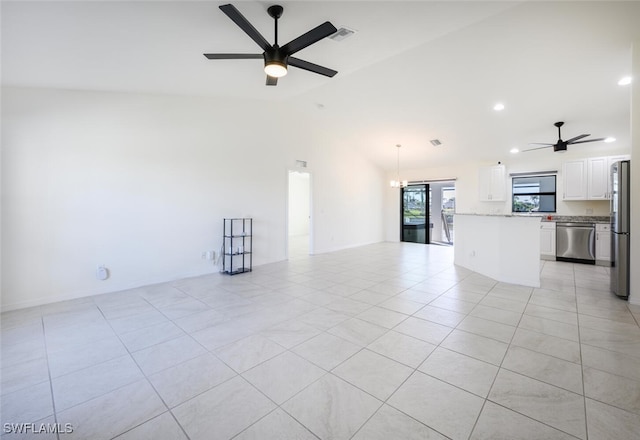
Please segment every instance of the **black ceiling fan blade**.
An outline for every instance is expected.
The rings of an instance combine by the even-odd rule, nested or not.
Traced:
[[[298,37],[281,47],[282,53],[289,55],[293,54],[338,31],[329,21],[328,21]]]
[[[266,85],[269,86],[276,86],[278,81],[278,78],[267,75],[266,78]]]
[[[566,141],[564,141],[568,144],[574,143],[576,141],[585,137],[590,136],[590,134],[584,134],[577,136]]]
[[[603,141],[606,139],[604,138],[595,138],[597,139],[593,139],[582,141],[572,142],[572,144],[576,144],[592,142],[598,142]]]
[[[214,60],[215,59],[262,59],[264,58],[262,54],[203,54],[206,58]]]
[[[329,77],[335,76],[338,72],[334,70],[312,63],[293,57],[289,57],[288,62],[289,65]]]
[[[529,145],[542,145],[549,146],[553,146],[556,144],[550,143],[529,143]]]
[[[533,148],[525,150],[524,150],[521,152],[526,152],[531,151],[543,149],[552,147],[555,145],[551,144],[546,145],[548,146]]]
[[[268,42],[256,29],[232,4],[227,4],[219,6],[220,9],[265,51],[272,46]]]

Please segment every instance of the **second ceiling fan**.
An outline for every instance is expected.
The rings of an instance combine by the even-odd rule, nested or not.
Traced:
[[[558,128],[558,140],[555,144],[551,143],[530,143],[530,145],[544,145],[541,147],[533,148],[522,151],[524,152],[553,147],[553,152],[562,152],[566,151],[568,145],[584,143],[604,141],[606,138],[599,138],[587,140],[579,140],[591,135],[589,134],[582,134],[574,137],[565,141],[562,140],[561,135],[561,128],[564,124],[564,122],[560,121],[553,124]]]
[[[278,19],[282,16],[283,7],[279,5],[270,6],[267,10],[268,14],[275,20],[275,32],[274,45],[270,44],[242,14],[231,4],[218,6],[221,10],[264,50],[262,54],[239,54],[235,53],[215,54],[203,54],[209,59],[264,59],[266,77],[266,85],[273,86],[277,85],[278,78],[286,75],[288,66],[292,66],[329,77],[333,77],[337,71],[290,56],[301,50],[336,32],[336,28],[328,21],[303,34],[281,47],[278,44]]]

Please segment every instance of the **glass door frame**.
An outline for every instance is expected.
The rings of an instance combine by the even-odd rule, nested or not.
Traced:
[[[430,221],[430,201],[429,197],[430,193],[430,187],[428,183],[422,183],[418,184],[411,184],[406,187],[400,188],[400,242],[413,242],[423,244],[430,244],[430,230],[431,226]],[[409,240],[405,239],[405,213],[405,190],[410,189],[416,189],[421,187],[424,192],[424,239],[420,241],[416,240]],[[409,230],[419,230],[419,228],[406,228]],[[416,232],[416,238],[420,238],[418,234]]]

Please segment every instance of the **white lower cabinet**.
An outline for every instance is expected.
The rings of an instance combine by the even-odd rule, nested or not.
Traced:
[[[541,222],[540,227],[540,251],[541,259],[551,260],[555,260],[556,254],[556,222]]]
[[[596,242],[595,246],[596,258],[596,263],[604,265],[610,265],[611,259],[611,233],[610,224],[596,224]]]

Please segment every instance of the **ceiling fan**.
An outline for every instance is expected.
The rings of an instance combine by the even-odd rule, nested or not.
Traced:
[[[544,145],[543,147],[539,147],[525,150],[523,152],[536,150],[546,148],[553,147],[553,152],[562,152],[566,151],[568,145],[584,143],[604,141],[606,138],[599,138],[587,140],[579,140],[591,135],[589,134],[582,134],[565,141],[562,140],[561,135],[561,128],[565,123],[561,121],[553,124],[558,128],[558,140],[555,144],[549,143],[530,143],[530,145]]]
[[[266,85],[271,86],[277,85],[278,78],[287,74],[287,67],[292,66],[329,77],[333,77],[337,71],[290,56],[301,50],[336,32],[336,28],[328,21],[303,34],[281,47],[278,44],[278,19],[282,16],[283,7],[279,5],[272,5],[267,10],[268,14],[275,20],[275,41],[272,46],[241,13],[231,4],[218,6],[226,15],[263,49],[263,54],[239,54],[235,53],[219,54],[203,54],[206,58],[214,60],[219,59],[264,59],[266,77]]]

